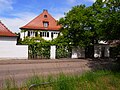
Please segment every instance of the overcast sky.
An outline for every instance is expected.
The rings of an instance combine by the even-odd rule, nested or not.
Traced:
[[[43,9],[47,9],[50,14],[56,19],[59,20],[59,18],[64,16],[64,12],[68,12],[72,7],[76,5],[85,4],[87,6],[88,6],[92,5],[95,0],[0,0],[0,20],[13,32],[20,32],[19,28],[24,25],[26,24],[41,13],[43,12]]]

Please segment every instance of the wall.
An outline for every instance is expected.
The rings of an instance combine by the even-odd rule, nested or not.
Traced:
[[[50,51],[50,59],[56,59],[56,46],[51,46]]]
[[[0,37],[0,59],[28,59],[28,46],[26,45],[16,45],[17,40],[16,42],[17,38],[17,37]]]
[[[10,45],[15,46],[17,42],[17,37],[0,37],[0,46],[3,45],[3,46]]]
[[[104,45],[100,44],[102,45],[95,45],[94,48],[94,57],[97,58],[103,57],[102,54],[104,54],[104,57],[109,57],[110,52],[109,49],[109,45]]]
[[[72,48],[72,54],[71,58],[85,58],[85,49],[77,46],[77,47]]]

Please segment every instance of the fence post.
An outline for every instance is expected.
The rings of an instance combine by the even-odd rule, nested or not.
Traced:
[[[50,59],[56,59],[56,46],[54,45],[55,46],[51,46],[50,49]]]

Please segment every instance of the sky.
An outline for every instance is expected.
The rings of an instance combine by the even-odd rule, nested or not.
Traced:
[[[67,13],[72,7],[77,5],[84,4],[87,6],[93,5],[92,4],[96,1],[94,0],[0,0],[0,18],[1,22],[5,24],[8,28],[9,29],[13,32],[20,32],[20,29],[19,28],[25,25],[37,16],[42,13],[44,9],[48,10],[49,13],[57,20],[59,20],[59,18],[64,17],[64,13]]]

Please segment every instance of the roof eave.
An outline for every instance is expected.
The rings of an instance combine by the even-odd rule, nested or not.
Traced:
[[[4,35],[0,35],[0,37],[18,37],[16,34],[16,36]]]
[[[53,31],[61,31],[58,29],[41,29],[37,28],[39,29],[35,28],[20,28],[21,30],[25,29],[23,30],[40,30]]]

